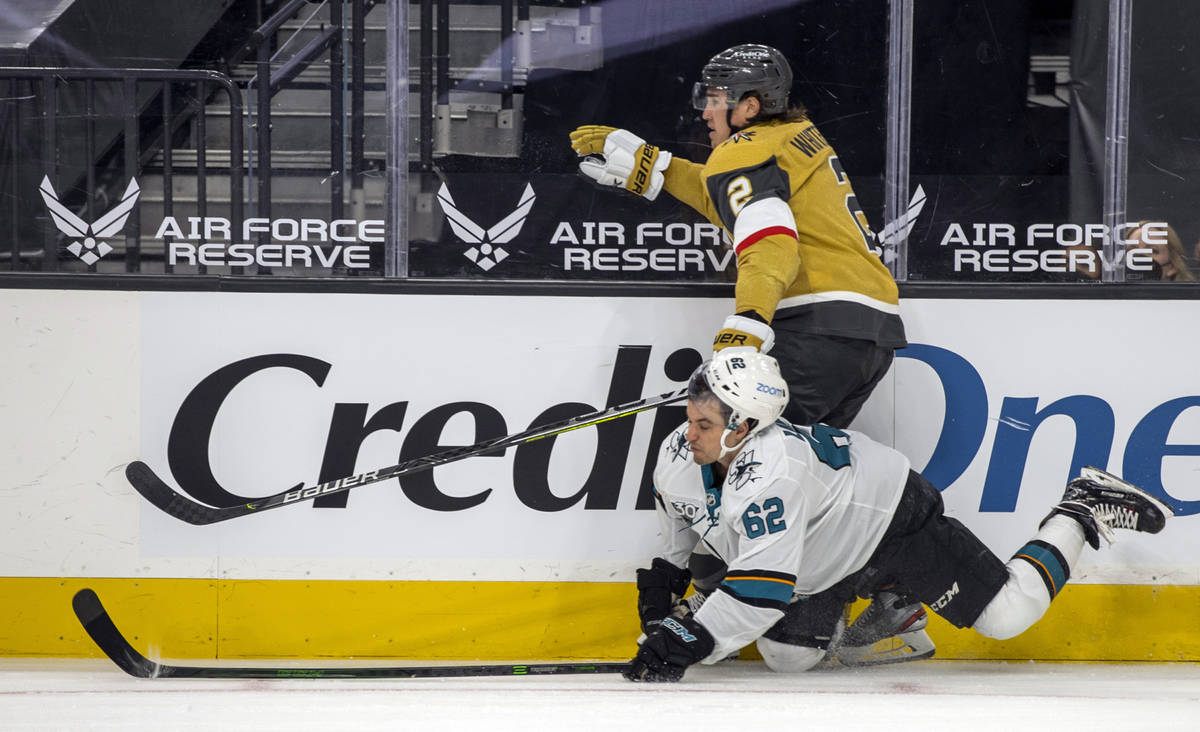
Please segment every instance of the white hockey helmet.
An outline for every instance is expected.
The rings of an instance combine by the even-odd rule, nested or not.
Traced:
[[[755,420],[748,433],[747,438],[773,424],[781,415],[789,401],[789,391],[776,359],[768,355],[752,351],[725,349],[716,353],[712,359],[702,364],[693,375],[689,383],[688,398],[702,397],[709,390],[729,411],[725,429],[733,431],[749,418]]]

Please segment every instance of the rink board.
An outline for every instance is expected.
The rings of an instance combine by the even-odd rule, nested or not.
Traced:
[[[519,661],[571,659],[623,660],[633,656],[638,630],[633,583],[302,581],[98,578],[8,578],[0,581],[7,601],[0,608],[0,646],[8,656],[100,656],[70,611],[70,597],[83,586],[94,588],[129,641],[142,652],[171,659],[238,658],[382,658]],[[1200,661],[1200,637],[1193,620],[1200,611],[1200,587],[1072,584],[1057,597],[1043,620],[1015,639],[995,642],[971,630],[958,630],[931,613],[930,631],[940,659],[1149,661]],[[758,657],[752,645],[742,657]]]
[[[172,657],[369,656],[436,658],[620,658],[635,635],[633,570],[654,554],[656,522],[644,505],[646,465],[653,463],[655,418],[680,419],[666,410],[627,419],[622,427],[572,432],[543,447],[455,463],[415,481],[356,488],[345,507],[293,507],[208,527],[185,526],[144,503],[123,480],[124,463],[139,457],[196,498],[234,502],[317,481],[323,471],[359,472],[543,421],[677,388],[729,305],[721,299],[323,294],[178,293],[0,290],[0,338],[7,348],[0,454],[6,469],[6,532],[0,532],[0,595],[21,600],[0,603],[0,654],[91,655],[69,611],[69,594],[86,583],[96,587],[128,634]],[[1200,502],[1200,398],[1193,373],[1200,345],[1167,339],[1144,323],[1194,322],[1200,303],[1135,301],[908,300],[901,303],[911,343],[854,426],[902,450],[943,489],[947,507],[1004,558],[1024,543],[1080,460],[1122,471],[1179,507],[1179,515],[1159,537],[1124,535],[1118,546],[1085,554],[1070,585],[1039,625],[1004,644],[934,622],[940,657],[1200,660],[1192,619],[1200,608],[1200,537],[1189,526]]]

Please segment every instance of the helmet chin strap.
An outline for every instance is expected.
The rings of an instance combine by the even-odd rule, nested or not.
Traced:
[[[751,435],[751,432],[748,431],[746,436],[736,444],[730,447],[726,445],[727,438],[735,432],[737,427],[732,428],[726,427],[722,434],[720,442],[721,450],[717,458],[716,462],[720,462],[725,456],[740,449]]]
[[[747,125],[735,126],[732,120],[732,108],[726,106],[725,111],[725,118],[726,124],[730,131],[731,136],[742,130]]]

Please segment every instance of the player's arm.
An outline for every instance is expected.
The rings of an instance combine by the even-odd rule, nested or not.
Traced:
[[[705,166],[674,156],[664,173],[664,190],[678,200],[692,208],[711,221],[718,221],[717,213],[706,193],[701,174]]]
[[[695,621],[704,627],[713,639],[713,649],[701,662],[715,663],[759,637],[782,617],[795,591],[796,575],[804,549],[805,502],[797,491],[785,490],[781,492],[768,491],[761,493],[762,498],[751,503],[737,519],[739,554],[730,561],[724,580],[696,613]]]
[[[728,318],[714,340],[714,350],[732,347],[752,348],[764,352],[768,351],[773,343],[773,332],[770,327],[776,308],[786,289],[798,276],[802,263],[797,238],[794,214],[789,205],[790,187],[787,175],[772,156],[765,160],[712,175],[707,180],[708,195],[716,206],[721,221],[732,234],[738,261],[738,278],[735,287],[735,315]]]
[[[648,635],[625,675],[628,679],[642,681],[678,681],[688,666],[698,662],[715,663],[760,636],[783,616],[795,588],[795,569],[799,564],[803,548],[806,509],[801,496],[789,483],[777,481],[781,491],[766,489],[759,494],[762,498],[751,503],[734,522],[739,538],[738,552],[719,587],[693,615],[680,618],[667,617],[656,631]]]
[[[672,467],[678,468],[680,461],[686,461],[690,465],[690,454],[682,451],[685,446],[679,429],[665,439],[659,453],[659,461],[654,473],[654,493],[656,514],[659,523],[660,555],[652,560],[650,567],[637,569],[638,611],[643,632],[650,633],[671,613],[690,585],[691,575],[687,568],[688,557],[699,541],[699,535],[694,529],[696,518],[690,519],[661,495],[656,486],[667,484]],[[694,471],[685,471],[684,477]],[[675,480],[681,479],[676,473]]]

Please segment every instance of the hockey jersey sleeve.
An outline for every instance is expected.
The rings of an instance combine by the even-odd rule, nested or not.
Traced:
[[[659,521],[660,537],[660,550],[659,555],[677,567],[686,568],[690,554],[699,541],[700,535],[693,529],[696,521],[690,521],[667,503],[656,490],[654,494],[656,502],[656,513]]]
[[[705,181],[706,192],[722,225],[730,232],[738,259],[738,280],[735,290],[736,314],[752,310],[769,323],[784,292],[799,276],[802,264],[794,213],[790,205],[791,183],[789,174],[780,164],[769,145],[755,140],[719,146],[708,161]]]
[[[701,538],[695,527],[703,520],[701,496],[704,492],[704,481],[711,481],[711,475],[705,468],[695,465],[685,438],[686,423],[665,437],[659,448],[658,457],[652,478],[652,485],[659,528],[660,556],[677,567],[687,567],[689,555]],[[671,491],[695,494],[693,500],[685,500]]]
[[[737,508],[738,514],[730,517],[738,535],[737,555],[728,559],[728,570],[719,587],[697,612],[695,618],[714,637],[715,649],[703,662],[713,664],[758,638],[783,616],[795,590],[796,575],[805,547],[805,529],[809,508],[794,480],[783,478],[774,481]]]
[[[675,155],[664,173],[664,189],[675,198],[698,212],[714,223],[719,224],[716,212],[707,196],[702,177],[704,165],[691,162]]]

